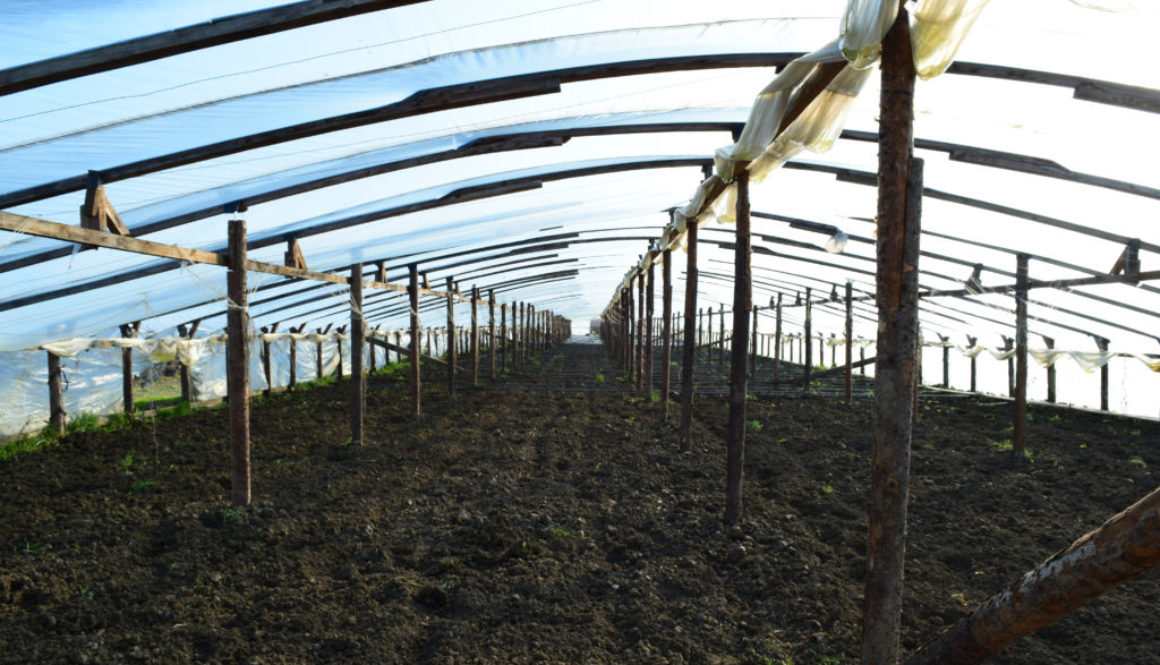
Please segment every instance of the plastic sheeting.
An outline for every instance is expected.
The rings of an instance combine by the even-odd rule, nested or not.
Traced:
[[[912,15],[911,40],[913,57],[918,77],[929,79],[942,74],[952,63],[967,35],[989,0],[921,0]]]
[[[39,351],[0,352],[0,413],[0,438],[39,430],[48,425],[50,415],[46,352]],[[104,348],[87,348],[61,360],[63,407],[69,418],[85,413],[104,415],[123,412],[122,371],[122,349],[108,347]],[[148,368],[153,362],[147,354],[133,353],[133,371],[135,375]]]

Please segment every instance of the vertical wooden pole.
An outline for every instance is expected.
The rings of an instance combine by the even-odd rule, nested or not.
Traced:
[[[672,264],[671,250],[665,249],[662,255],[662,278],[663,282],[662,293],[662,352],[661,393],[661,417],[663,421],[667,421],[671,388],[672,340],[673,331],[672,296]]]
[[[847,281],[845,287],[845,380],[844,384],[845,392],[845,398],[847,403],[852,402],[853,350],[853,339],[852,332],[853,324],[852,301],[852,283]]]
[[[351,266],[350,284],[351,318],[350,328],[351,334],[351,445],[362,445],[365,402],[364,350],[366,346],[365,333],[365,319],[363,313],[363,263],[356,263]]]
[[[876,299],[879,313],[875,397],[876,422],[869,503],[869,531],[864,596],[862,665],[897,665],[900,656],[899,639],[905,547],[905,531],[909,486],[910,453],[914,403],[918,302],[917,298],[922,185],[922,162],[913,158],[913,100],[915,73],[911,54],[907,11],[903,8],[882,43],[877,224],[877,278]]]
[[[717,356],[717,366],[719,371],[723,371],[726,354],[726,348],[725,344],[726,340],[724,303],[719,303],[719,350]],[[745,315],[748,316],[748,311]]]
[[[244,220],[237,219],[229,221],[229,270],[227,279],[229,304],[227,316],[227,383],[231,446],[231,502],[234,507],[249,506],[251,499],[250,428],[249,415],[249,346],[248,333],[250,326],[247,297],[247,278],[245,265],[247,260],[246,225]]]
[[[645,342],[644,372],[645,376],[645,392],[651,404],[653,384],[654,327],[655,273],[655,265],[650,263],[647,276],[646,313],[646,327],[644,332]]]
[[[293,335],[290,339],[290,367],[288,389],[293,390],[297,383],[297,340]],[[296,329],[292,327],[290,332],[294,335],[300,335],[306,324],[302,324]]]
[[[321,380],[323,377],[323,341],[318,341],[316,344],[316,379]],[[320,335],[324,334],[321,328],[317,328],[317,333]]]
[[[751,351],[749,361],[749,375],[752,376],[756,374],[756,362],[759,350],[758,345],[759,341],[758,332],[758,319],[759,315],[757,306],[752,306],[752,320],[751,324],[752,328],[750,338]]]
[[[64,435],[66,427],[66,414],[63,399],[62,374],[59,357],[50,352],[46,351],[48,372],[49,404],[50,412],[49,423],[51,431],[58,435]]]
[[[698,276],[697,257],[697,244],[698,229],[695,220],[689,220],[687,232],[687,259],[684,308],[685,316],[685,326],[682,353],[681,382],[681,411],[679,433],[680,452],[687,452],[691,450],[693,397],[694,393],[694,364],[700,327],[695,318],[698,314],[697,301]]]
[[[479,344],[480,338],[478,320],[478,306],[480,299],[479,289],[472,285],[471,292],[471,344],[472,366],[472,382],[473,386],[479,384],[480,354]]]
[[[742,508],[742,489],[746,426],[749,323],[752,306],[751,248],[749,186],[748,171],[742,169],[736,178],[737,193],[734,290],[731,354],[730,401],[727,438],[726,498],[724,516],[725,525],[733,525],[739,521]]]
[[[455,321],[454,308],[455,304],[453,278],[449,275],[446,279],[446,311],[448,336],[447,351],[448,373],[447,379],[449,395],[455,395],[455,369],[457,365],[457,345],[455,341]]]
[[[1047,368],[1047,403],[1056,403],[1056,377],[1055,364],[1053,361]],[[1054,349],[1054,339],[1049,337],[1043,336],[1046,348],[1050,351]]]
[[[132,347],[124,347],[122,351],[122,369],[123,407],[124,413],[131,416],[135,413],[135,408],[133,390],[133,372]],[[122,337],[129,339],[137,337],[141,322],[137,322],[120,326]]]
[[[1016,328],[1016,365],[1013,433],[1012,442],[1012,453],[1021,460],[1025,454],[1027,430],[1027,378],[1028,366],[1027,333],[1027,309],[1029,269],[1029,254],[1019,253],[1017,257],[1017,266],[1015,296]]]
[[[1015,358],[1012,356],[1007,359],[1008,381],[1008,397],[1014,397],[1015,393]],[[1013,348],[1014,340],[1013,338],[1002,335],[1004,346],[1004,351],[1011,351]]]
[[[412,263],[409,267],[409,286],[408,290],[410,317],[410,372],[412,415],[417,418],[421,413],[420,392],[421,388],[420,354],[421,336],[419,309],[419,281],[417,264]]]
[[[263,392],[264,397],[269,397],[273,389],[273,384],[271,354],[271,342],[263,338],[261,342],[260,360],[263,370],[263,375],[267,386]],[[274,332],[267,327],[262,327],[261,332],[263,335]]]
[[[803,368],[804,370],[803,391],[808,393],[812,376],[813,356],[812,327],[812,307],[811,288],[807,287],[805,290],[805,307],[803,336],[804,352]]]
[[[697,314],[696,347],[696,355],[700,356],[702,352],[702,348],[706,341],[704,331],[704,308],[699,308]]]
[[[488,347],[490,367],[490,378],[494,380],[497,376],[497,345],[496,330],[495,307],[496,303],[494,290],[489,290],[488,306],[489,314],[489,340]]]
[[[778,293],[776,306],[775,325],[774,358],[773,383],[778,384],[780,377],[780,371],[782,348],[783,344],[782,335],[782,304],[783,295]]]
[[[831,351],[831,363],[830,368],[837,368],[836,353],[836,336],[833,332],[830,337],[832,343],[830,347]],[[820,345],[822,345],[822,340],[820,335],[819,342],[819,348],[824,348]]]
[[[340,328],[336,330],[337,334],[335,338],[338,358],[339,361],[337,367],[337,378],[341,380],[344,376],[343,349],[343,343],[341,337],[343,333],[341,326]]]
[[[1104,363],[1100,369],[1100,376],[1101,380],[1100,387],[1100,409],[1103,411],[1109,411],[1109,363]],[[1095,335],[1094,339],[1100,351],[1106,353],[1109,348],[1109,340]]]
[[[644,294],[645,276],[643,271],[638,270],[636,278],[637,295],[635,302],[634,318],[633,357],[633,371],[635,375],[635,386],[637,390],[641,390],[643,386],[643,367],[644,363],[643,354],[643,341],[645,302]]]

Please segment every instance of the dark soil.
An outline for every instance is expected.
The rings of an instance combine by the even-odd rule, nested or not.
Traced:
[[[667,663],[856,663],[866,536],[865,513],[872,419],[869,400],[848,405],[831,397],[781,397],[750,400],[743,525],[722,528],[725,404],[719,395],[699,399],[694,452],[678,455],[672,427],[661,424],[657,405],[628,391],[597,346],[568,344],[487,389],[460,391],[452,401],[437,375],[425,383],[423,417],[411,419],[406,386],[372,376],[365,447],[344,446],[349,437],[346,382],[256,399],[252,421],[255,506],[242,512],[228,509],[228,438],[224,408],[206,409],[180,419],[146,421],[124,431],[75,433],[56,446],[0,463],[0,663]],[[1061,409],[1033,408],[1030,435],[1033,462],[1016,464],[994,444],[1009,438],[1009,404],[961,397],[923,400],[915,430],[903,645],[912,651],[1031,567],[1156,487],[1160,465],[1160,424]],[[1160,663],[1160,576],[1153,570],[1011,648],[994,663]]]

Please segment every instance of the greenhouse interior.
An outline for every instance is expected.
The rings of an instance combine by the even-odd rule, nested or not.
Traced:
[[[743,0],[726,4],[640,0],[199,0],[4,0],[0,70],[0,468],[8,514],[0,528],[0,662],[755,663],[759,664],[1160,663],[1160,264],[1160,178],[1160,74],[1149,63],[1160,7],[1149,0]]]

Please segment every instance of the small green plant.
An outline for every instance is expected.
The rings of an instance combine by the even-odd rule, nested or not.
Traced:
[[[1013,445],[1011,440],[1009,438],[998,441],[988,439],[988,444],[997,450],[1005,452],[1009,452],[1013,450]]]
[[[655,404],[660,402],[661,394],[659,390],[652,390],[650,395],[650,399],[651,403]]]
[[[1054,414],[1048,418],[1048,421],[1053,423],[1058,422],[1062,419],[1060,414]]]
[[[342,442],[339,446],[344,449],[348,449],[352,446],[353,442],[351,438],[347,438],[346,440]]]
[[[222,508],[221,516],[223,525],[239,524],[245,521],[247,515],[245,511],[230,507]]]
[[[834,492],[834,488],[831,483],[827,482],[822,485],[821,489],[824,494],[831,494]]]
[[[158,487],[158,482],[150,479],[135,481],[131,487],[131,493],[140,493],[149,488]]]
[[[823,657],[820,662],[820,665],[840,665],[840,660],[835,657]]]
[[[0,460],[5,460],[16,456],[22,453],[33,452],[44,448],[52,444],[56,439],[46,431],[37,434],[25,436],[0,445]]]
[[[89,601],[93,600],[94,596],[92,589],[86,588],[80,588],[79,594],[82,598]]]
[[[1139,456],[1134,456],[1130,458],[1129,463],[1132,466],[1140,468],[1147,468],[1147,464],[1143,458]]]
[[[761,431],[763,428],[763,424],[759,420],[755,419],[748,422],[750,427],[756,431]]]
[[[605,375],[601,373],[598,373],[595,378],[596,383],[604,383],[605,381]]]
[[[758,399],[756,394],[752,393],[748,393],[746,397],[747,400],[751,401],[755,401]]]
[[[579,534],[572,532],[561,526],[557,525],[550,528],[554,535],[572,538],[578,538],[582,537]]]
[[[1133,429],[1129,432],[1131,436],[1140,436],[1141,434],[1141,430],[1139,429]]]
[[[68,420],[66,427],[66,432],[70,434],[79,432],[94,431],[101,429],[100,419],[95,413],[83,412]]]
[[[132,475],[132,466],[134,462],[134,455],[132,451],[129,451],[118,463],[119,466],[123,475]]]

